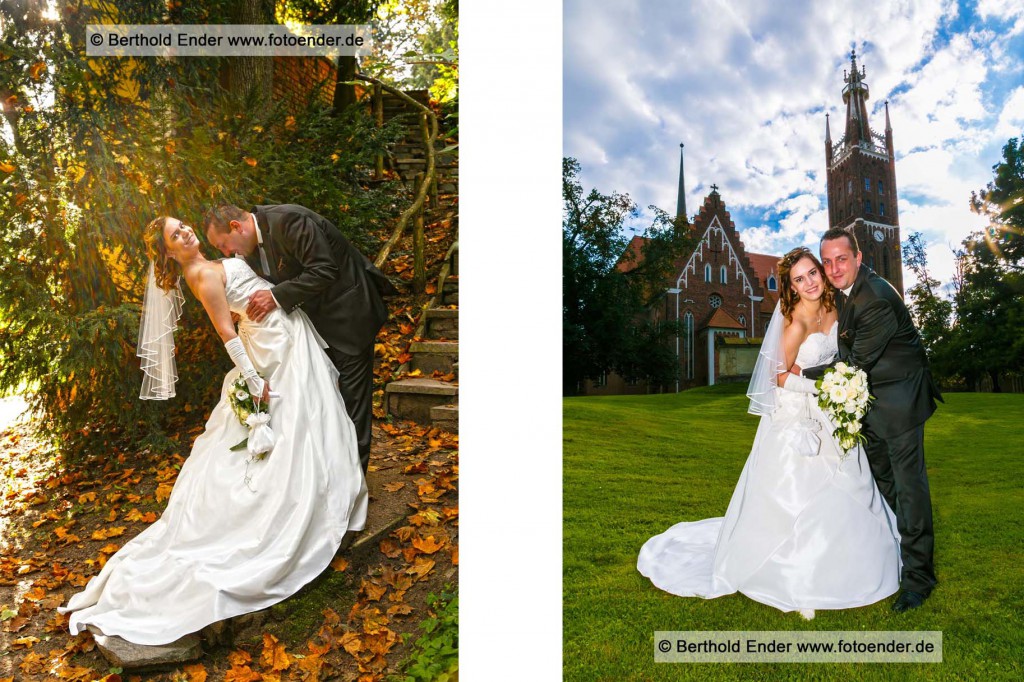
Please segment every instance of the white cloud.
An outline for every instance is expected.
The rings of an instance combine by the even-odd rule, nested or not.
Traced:
[[[785,10],[756,0],[702,0],[692,3],[607,1],[599,4],[565,1],[565,153],[581,158],[584,185],[630,193],[642,207],[652,204],[673,212],[676,204],[679,142],[686,142],[686,201],[689,214],[695,213],[713,182],[735,214],[781,216],[761,224],[736,222],[749,249],[770,253],[815,240],[828,222],[825,209],[824,117],[831,113],[833,141],[843,135],[845,111],[841,95],[851,42],[857,45],[858,67],[865,66],[871,93],[869,118],[875,133],[884,131],[884,100],[889,99],[897,158],[897,179],[904,236],[919,229],[931,240],[958,243],[978,222],[965,206],[971,190],[986,185],[1002,144],[1024,124],[1024,88],[1010,89],[1024,71],[1020,49],[1005,24],[1024,18],[1018,2],[982,2],[977,12],[991,24],[977,21],[951,34],[962,18],[956,1],[912,0],[899,3],[852,0],[836,3],[801,1],[787,4]]]
[[[1012,137],[1019,137],[1024,129],[1024,86],[1018,86],[1007,98],[999,115],[994,134],[998,139],[1006,139]]]

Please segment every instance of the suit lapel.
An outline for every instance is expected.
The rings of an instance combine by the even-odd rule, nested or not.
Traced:
[[[843,302],[842,293],[837,293],[837,299],[841,300],[837,307],[839,311],[839,325],[838,329],[840,354],[841,358],[845,360],[851,344],[847,334],[851,328],[855,311],[855,301],[861,289],[865,284],[869,275],[868,269],[862,264],[858,271],[858,275],[853,286]]]
[[[265,215],[257,207],[253,212],[256,217],[263,240],[263,247],[267,257],[271,280],[275,283],[279,283],[280,279],[277,267],[277,260],[271,237],[271,227]],[[259,261],[258,248],[254,254],[258,265]]]

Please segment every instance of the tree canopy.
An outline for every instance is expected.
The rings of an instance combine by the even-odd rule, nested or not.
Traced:
[[[962,382],[967,389],[975,389],[982,377],[989,377],[994,391],[1001,391],[1000,378],[1004,373],[1020,374],[1024,368],[1024,251],[1024,138],[1011,138],[1004,147],[1002,160],[993,166],[994,179],[983,189],[972,193],[970,203],[972,210],[989,218],[988,228],[970,234],[957,250],[953,300],[949,301],[936,295],[938,282],[929,276],[920,235],[915,233],[904,245],[905,263],[917,274],[918,283],[907,292],[913,312],[937,375],[947,383]]]
[[[628,220],[639,216],[638,208],[628,195],[615,192],[607,196],[595,189],[585,192],[579,180],[581,168],[577,159],[564,158],[563,166],[563,391],[573,395],[582,379],[598,377],[604,371],[615,371],[630,378],[646,379],[658,385],[674,381],[678,369],[675,356],[666,343],[667,336],[675,331],[672,325],[654,322],[648,313],[648,306],[664,294],[664,281],[673,262],[692,239],[685,223],[652,206],[655,217],[643,234],[639,249],[630,249],[630,240],[624,232]]]
[[[70,439],[112,438],[125,432],[161,443],[162,433],[177,415],[211,404],[229,363],[200,306],[186,293],[186,309],[176,339],[179,374],[178,397],[162,405],[137,400],[140,377],[135,351],[139,309],[146,264],[140,231],[154,217],[170,214],[198,226],[207,207],[217,204],[301,203],[327,216],[371,257],[380,241],[378,233],[397,212],[403,190],[395,183],[370,181],[376,155],[402,133],[394,126],[377,127],[365,106],[336,111],[314,88],[305,96],[258,105],[219,84],[225,58],[158,59],[154,58],[89,59],[85,54],[84,31],[88,23],[227,23],[232,3],[225,1],[108,3],[95,1],[57,4],[59,15],[50,14],[47,3],[4,2],[0,7],[0,93],[4,115],[0,145],[0,287],[0,392],[27,386],[51,433]]]

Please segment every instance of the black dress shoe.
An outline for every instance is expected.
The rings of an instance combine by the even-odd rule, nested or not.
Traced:
[[[897,599],[891,607],[895,613],[902,613],[919,607],[924,603],[926,596],[922,593],[911,591],[902,591]]]

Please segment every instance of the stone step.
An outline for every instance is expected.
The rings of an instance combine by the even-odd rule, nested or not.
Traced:
[[[135,670],[174,665],[195,660],[204,655],[200,637],[193,633],[167,644],[161,645],[142,645],[129,642],[118,636],[103,634],[97,627],[89,625],[87,629],[92,633],[98,649],[111,666]]]
[[[449,274],[449,276],[445,279],[441,293],[441,299],[440,303],[444,305],[458,305],[458,296],[459,280],[457,275]]]
[[[430,417],[432,425],[450,433],[458,433],[458,418],[459,410],[457,404],[449,404],[436,406],[430,409]]]
[[[412,355],[411,367],[413,371],[418,370],[428,375],[436,371],[440,371],[445,374],[453,372],[458,359],[458,341],[423,340],[425,341],[413,342],[410,346],[409,351]]]
[[[409,378],[389,383],[385,389],[385,406],[388,414],[401,419],[407,419],[425,424],[430,422],[430,407],[449,404],[458,399],[458,385],[425,378]]]
[[[438,308],[433,308],[425,311],[426,329],[426,337],[430,339],[442,339],[458,340],[458,331],[459,327],[458,318],[458,309]]]

